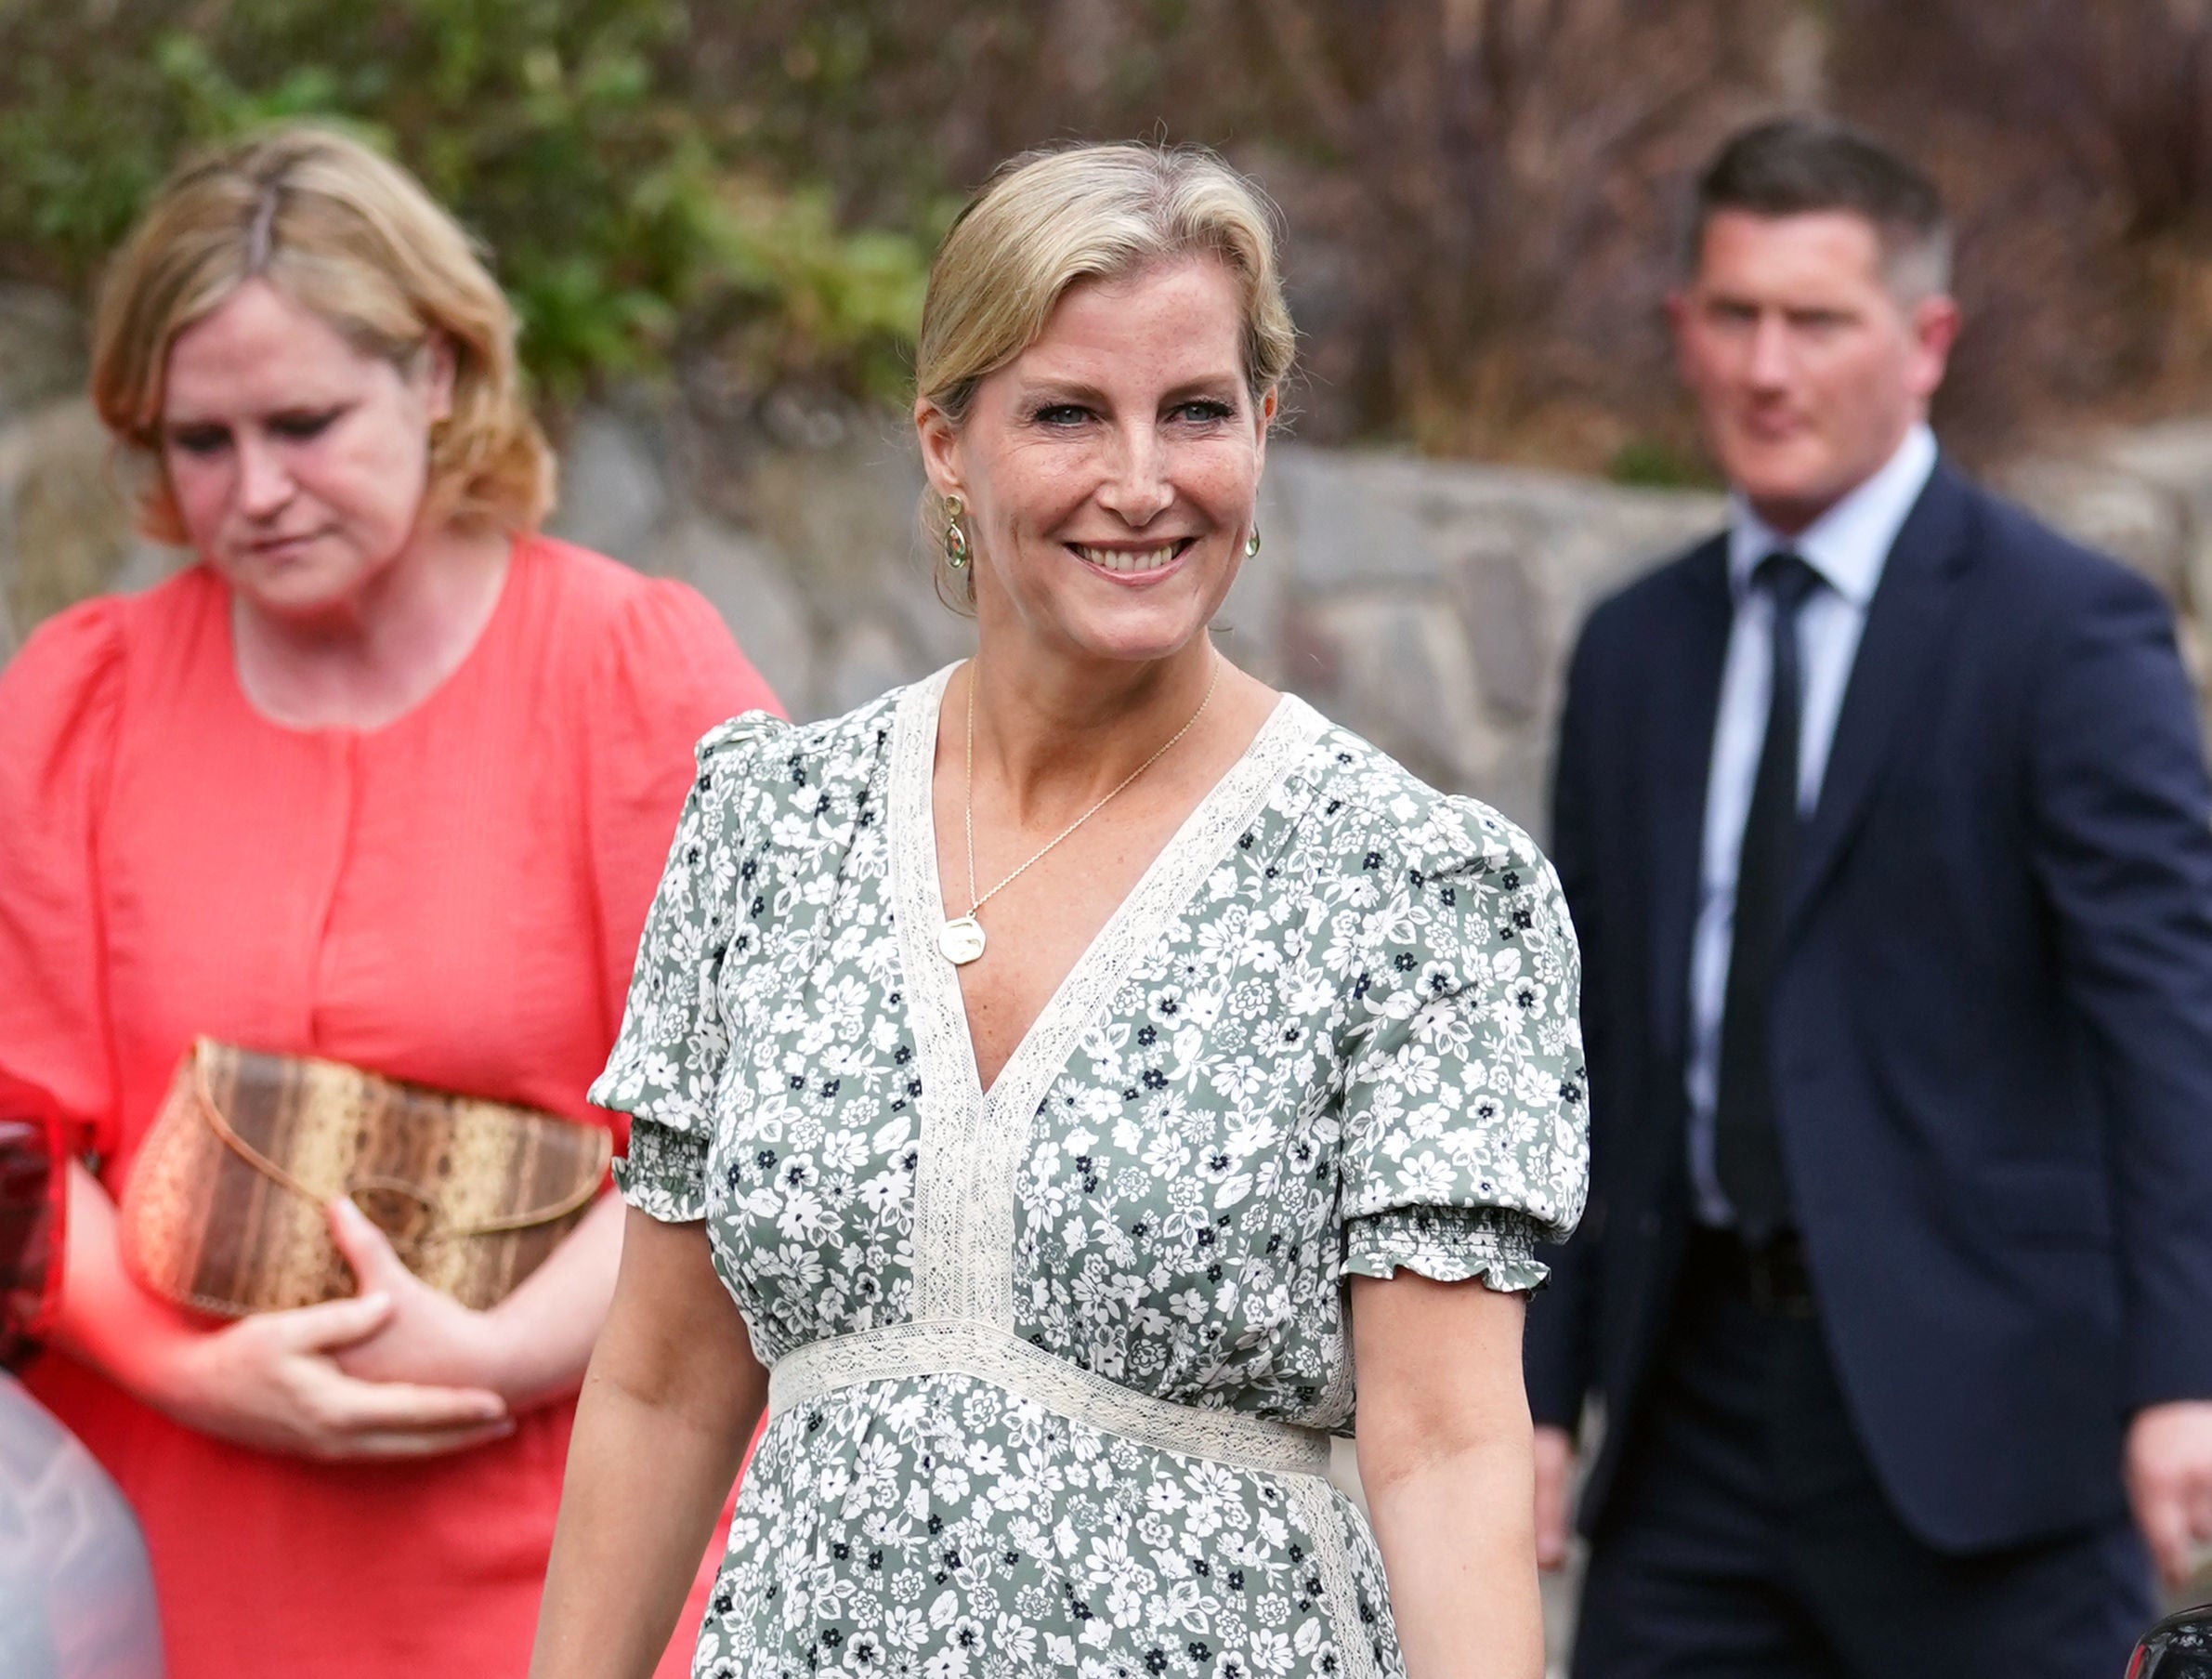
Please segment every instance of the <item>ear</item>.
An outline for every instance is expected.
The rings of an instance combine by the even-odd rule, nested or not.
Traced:
[[[960,430],[950,417],[927,398],[917,397],[914,408],[914,421],[923,468],[932,488],[939,496],[967,493]]]
[[[1279,410],[1279,394],[1277,387],[1270,386],[1262,394],[1257,405],[1256,423],[1256,462],[1263,466],[1269,436]]]
[[[1948,360],[1962,325],[1962,316],[1955,298],[1940,294],[1922,299],[1912,308],[1909,321],[1912,345],[1908,366],[1908,381],[1915,396],[1924,403],[1932,398],[1945,376]]]

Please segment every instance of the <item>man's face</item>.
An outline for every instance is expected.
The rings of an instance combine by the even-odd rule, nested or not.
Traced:
[[[1926,409],[1941,381],[1958,320],[1948,297],[1900,298],[1886,278],[1879,235],[1871,220],[1850,211],[1770,216],[1723,209],[1707,220],[1695,274],[1669,302],[1682,376],[1698,402],[1708,440],[1727,478],[1766,522],[1786,534],[1796,534],[1882,466]]]

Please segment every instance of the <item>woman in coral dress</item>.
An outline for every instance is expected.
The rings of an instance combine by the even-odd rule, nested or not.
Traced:
[[[401,172],[338,137],[297,130],[244,143],[177,177],[115,264],[96,336],[95,399],[120,441],[143,458],[149,526],[196,549],[201,564],[139,597],[93,600],[45,624],[0,677],[0,1068],[54,1095],[93,1163],[72,1167],[67,1279],[54,1341],[29,1384],[113,1473],[145,1527],[174,1677],[511,1673],[524,1663],[548,1554],[576,1390],[611,1288],[621,1225],[609,1196],[506,1301],[475,1313],[416,1282],[371,1226],[334,1206],[334,1235],[361,1281],[358,1297],[226,1323],[170,1308],[125,1270],[115,1208],[174,1069],[195,1036],[320,1058],[624,1130],[584,1098],[616,1033],[633,953],[703,728],[772,698],[697,594],[531,532],[551,490],[543,444],[516,390],[507,308],[456,227]]]

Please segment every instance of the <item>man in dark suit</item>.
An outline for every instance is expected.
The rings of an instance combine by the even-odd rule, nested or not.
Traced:
[[[1600,606],[1576,650],[1563,725],[1552,848],[1582,942],[1594,1125],[1591,1211],[1530,1312],[1527,1372],[1538,1435],[1538,1550],[1557,1562],[1574,1431],[1593,1395],[1605,1419],[1579,1514],[1591,1547],[1575,1665],[1577,1674],[2116,1679],[2153,1607],[2144,1541],[2171,1578],[2212,1528],[2212,794],[2166,607],[2148,585],[1973,485],[1942,458],[1925,423],[1956,330],[1945,214],[1923,176],[1852,131],[1792,119],[1740,135],[1702,177],[1685,280],[1670,307],[1681,366],[1734,493],[1730,530]]]

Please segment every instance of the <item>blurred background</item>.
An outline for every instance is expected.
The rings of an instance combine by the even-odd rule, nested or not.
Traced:
[[[1434,453],[1544,462],[1639,481],[1694,481],[1703,471],[1670,392],[1658,321],[1682,178],[1733,125],[1778,105],[1828,105],[1919,152],[1959,210],[1970,332],[1946,399],[1947,438],[1970,456],[2005,452],[2048,420],[2153,413],[2192,403],[2212,377],[2212,111],[2206,101],[2212,12],[2197,0],[19,0],[0,12],[0,272],[76,295],[179,149],[274,116],[330,113],[370,132],[423,175],[491,243],[527,322],[526,350],[549,400],[570,402],[610,375],[673,374],[701,415],[728,421],[768,403],[897,398],[926,255],[952,206],[1001,157],[1041,140],[1144,135],[1211,143],[1260,176],[1284,209],[1308,372],[1297,429],[1314,441],[1400,440]]]
[[[2180,607],[2198,665],[2198,603],[2212,599],[2212,428],[2192,418],[2212,404],[2212,6],[2198,0],[12,0],[0,6],[0,659],[51,611],[94,590],[142,584],[174,561],[131,537],[82,387],[85,312],[103,261],[151,187],[189,147],[269,120],[308,114],[347,123],[415,168],[484,241],[525,321],[522,350],[566,466],[558,529],[638,565],[699,583],[798,715],[837,711],[960,652],[965,635],[926,586],[902,406],[928,253],[962,196],[1005,155],[1054,138],[1134,136],[1208,142],[1256,175],[1281,207],[1303,362],[1269,475],[1265,557],[1242,583],[1223,626],[1235,652],[1446,784],[1478,792],[1537,825],[1563,650],[1591,599],[1716,520],[1708,471],[1672,378],[1661,318],[1687,177],[1734,125],[1782,108],[1832,108],[1905,145],[1940,177],[1960,218],[1967,331],[1938,419],[1946,444],[2055,518],[2151,571]]]

